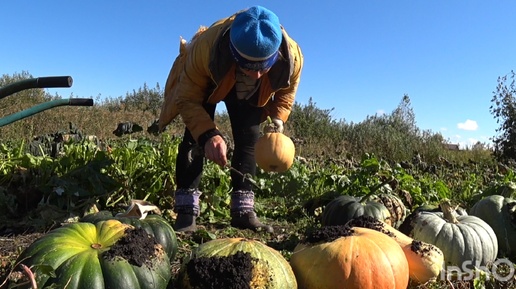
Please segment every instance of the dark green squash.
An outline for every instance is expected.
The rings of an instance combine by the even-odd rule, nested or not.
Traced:
[[[145,231],[156,239],[158,243],[162,245],[170,259],[171,260],[175,258],[178,248],[177,236],[173,228],[166,219],[159,215],[151,214],[146,215],[144,219],[140,219],[136,217],[114,216],[110,211],[101,211],[97,213],[87,215],[80,220],[83,222],[95,223],[103,220],[114,219],[118,220],[123,223],[132,225],[132,226],[145,229]]]
[[[511,198],[506,197],[499,195],[492,195],[479,200],[470,210],[470,215],[472,215],[480,218],[492,227],[497,236],[499,248],[499,254],[503,257],[507,257],[516,262],[516,200]]]
[[[115,220],[99,221],[95,224],[84,222],[72,223],[51,231],[35,241],[20,254],[16,264],[22,264],[29,268],[35,276],[34,281],[38,288],[99,289],[107,288],[116,289],[152,289],[165,288],[171,278],[171,268],[169,259],[162,246],[141,230]],[[124,239],[135,232],[144,233],[143,245],[139,245],[143,251],[138,253],[138,247],[134,247],[135,242],[131,243]],[[148,256],[144,261],[134,262],[132,258],[127,258],[112,252],[123,252],[127,251],[135,256]],[[16,288],[31,288],[31,284],[27,282]],[[132,248],[128,248],[132,244]]]
[[[391,216],[389,210],[380,202],[369,200],[363,197],[356,197],[345,195],[341,195],[329,202],[323,210],[321,222],[323,226],[344,225],[352,219],[361,216],[366,216],[373,217],[386,223],[391,225]]]

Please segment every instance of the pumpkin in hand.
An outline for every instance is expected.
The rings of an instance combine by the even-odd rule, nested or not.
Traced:
[[[296,277],[300,289],[384,289],[407,289],[409,278],[409,269],[406,257],[398,243],[388,236],[375,230],[358,227],[351,228],[347,226],[328,226],[317,229],[310,233],[304,241],[296,246],[290,260],[291,265]]]
[[[435,245],[441,249],[444,255],[444,260],[447,265],[461,266],[466,265],[465,262],[471,262],[471,266],[484,266],[496,260],[498,249],[498,241],[495,233],[491,227],[481,219],[477,217],[469,215],[458,215],[449,200],[443,200],[440,206],[442,212],[435,212],[421,211],[417,213],[411,221],[412,225],[410,236],[415,239]]]
[[[21,267],[30,268],[35,277],[33,281],[37,288],[46,288],[91,289],[115,288],[124,289],[131,288],[152,289],[165,288],[171,278],[171,268],[169,259],[162,246],[142,230],[120,222],[116,220],[99,221],[95,224],[84,222],[72,223],[51,231],[35,241],[21,253],[17,261]],[[25,282],[18,288],[28,288],[35,287]],[[142,244],[137,243],[137,238]]]
[[[484,198],[477,202],[470,210],[470,215],[472,215],[480,218],[490,225],[496,234],[498,240],[499,254],[502,256],[511,258],[512,260],[516,260],[516,200],[511,198],[500,195],[493,195]]]
[[[279,132],[268,132],[259,137],[259,138],[255,144],[255,160],[259,168],[260,168],[267,172],[285,172],[291,167],[294,161],[295,153],[295,146],[292,140],[287,136]]]

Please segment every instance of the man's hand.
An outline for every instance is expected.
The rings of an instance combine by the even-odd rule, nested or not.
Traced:
[[[284,129],[284,124],[282,120],[277,118],[271,118],[271,123],[267,123],[265,127],[264,128],[264,132],[276,132],[283,133]]]
[[[215,135],[207,141],[204,147],[205,155],[208,159],[223,167],[227,165],[227,157],[226,153],[227,151],[227,147],[226,143],[223,138],[219,135]]]

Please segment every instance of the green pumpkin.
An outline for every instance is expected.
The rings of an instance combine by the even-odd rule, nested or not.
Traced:
[[[492,227],[497,236],[499,248],[499,254],[504,257],[508,257],[513,260],[516,260],[516,200],[498,195],[493,195],[482,199],[476,203],[470,210],[470,215],[472,215],[480,218]]]
[[[439,206],[437,205],[428,204],[424,204],[416,208],[406,216],[406,217],[402,223],[399,227],[398,230],[407,235],[410,235],[413,229],[413,219],[417,217],[419,213],[423,211],[430,212],[442,212]],[[465,209],[461,207],[457,207],[454,213],[453,211],[453,214],[457,216],[460,215],[467,215],[467,213]]]
[[[297,283],[296,278],[288,261],[276,250],[257,240],[241,238],[223,238],[209,241],[200,245],[197,249],[193,251],[191,256],[184,260],[177,279],[177,288],[189,289],[200,288],[207,289],[216,288],[240,288],[297,289]]]
[[[477,265],[484,266],[492,262],[496,259],[498,251],[498,241],[495,233],[491,227],[481,219],[477,217],[468,215],[459,215],[447,204],[441,212],[419,211],[412,220],[412,230],[409,235],[415,239],[435,245],[443,252],[446,265],[463,266],[465,261],[471,262],[469,267]]]
[[[345,195],[341,195],[329,202],[324,209],[322,215],[322,219],[321,221],[323,226],[343,225],[352,219],[361,216],[368,216],[373,217],[386,223],[392,225],[390,212],[382,203],[371,200],[365,200],[361,197],[356,197]]]
[[[100,221],[111,219],[116,219],[123,223],[132,225],[137,228],[143,228],[149,234],[155,238],[157,242],[163,246],[167,254],[171,260],[174,259],[178,249],[178,243],[176,234],[173,228],[166,219],[159,215],[151,214],[146,215],[144,219],[140,219],[135,217],[117,216],[113,216],[111,212],[107,211],[101,211],[97,213],[87,215],[81,219],[81,222],[85,222],[96,223]]]
[[[16,264],[23,264],[31,269],[34,274],[38,288],[46,288],[50,286],[54,288],[81,289],[100,289],[107,288],[118,289],[145,288],[150,289],[165,288],[171,278],[171,268],[169,259],[162,246],[154,241],[154,248],[149,248],[153,252],[144,263],[138,264],[119,256],[115,257],[111,253],[115,251],[115,246],[127,246],[123,237],[129,236],[130,229],[134,232],[136,228],[115,220],[106,220],[95,224],[82,222],[69,224],[51,231],[35,241],[20,254]],[[19,288],[30,288],[30,284],[25,283]]]
[[[424,211],[429,212],[438,212],[440,211],[439,207],[427,204],[425,204],[416,208],[410,213],[408,214],[402,223],[399,227],[398,230],[406,235],[411,235],[414,226],[413,225],[413,221],[417,216],[420,212]]]

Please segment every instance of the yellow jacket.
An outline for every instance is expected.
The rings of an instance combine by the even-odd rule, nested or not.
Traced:
[[[203,107],[204,103],[216,104],[226,97],[236,82],[235,77],[236,64],[229,49],[229,31],[235,15],[218,21],[208,28],[202,26],[189,43],[181,39],[180,46],[180,53],[176,58],[167,79],[164,95],[164,102],[159,119],[160,132],[178,115],[181,115],[183,121],[196,141],[203,133],[218,128]],[[265,107],[266,113],[264,117],[268,116],[281,119],[286,122],[289,117],[299,83],[303,64],[303,56],[297,43],[289,37],[282,27],[283,39],[280,49],[281,55],[268,73],[262,76],[258,102],[258,106]]]

